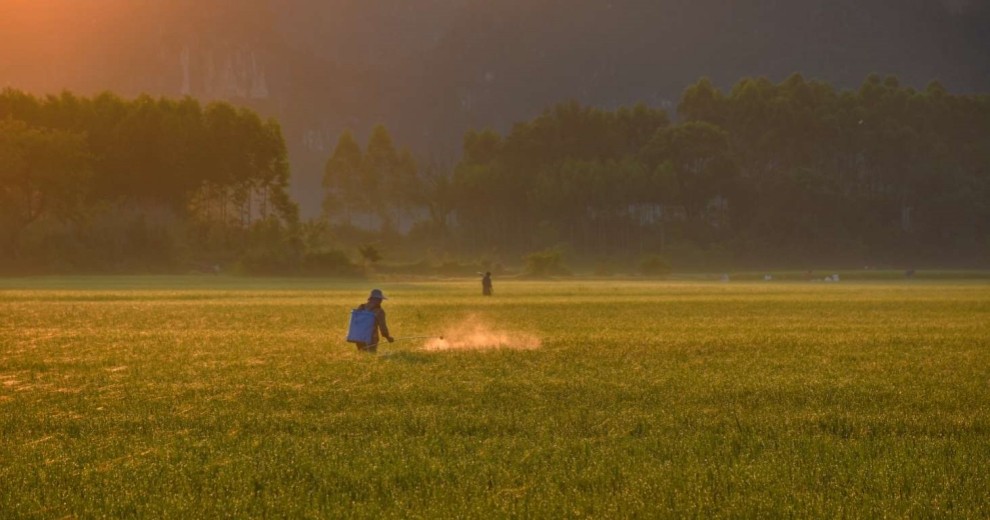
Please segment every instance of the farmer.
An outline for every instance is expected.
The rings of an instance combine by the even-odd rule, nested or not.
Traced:
[[[357,309],[370,311],[375,314],[375,325],[372,331],[372,338],[370,344],[360,343],[356,343],[358,350],[371,353],[375,353],[380,340],[379,331],[386,340],[391,343],[395,340],[389,333],[386,321],[386,315],[384,310],[381,306],[382,301],[387,299],[380,289],[373,289],[370,294],[367,303],[360,305]]]
[[[487,272],[483,275],[482,282],[482,291],[483,295],[487,296],[491,296],[493,294],[493,290],[491,276],[491,272]]]

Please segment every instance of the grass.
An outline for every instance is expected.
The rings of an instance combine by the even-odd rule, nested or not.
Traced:
[[[0,514],[5,518],[117,517],[470,518],[800,517],[987,518],[990,512],[990,304],[990,282],[902,280],[829,284],[796,282],[497,282],[495,298],[481,298],[479,282],[382,283],[394,336],[441,334],[472,315],[494,329],[541,338],[541,348],[423,352],[417,342],[395,342],[377,356],[361,355],[342,341],[348,310],[364,299],[369,286],[331,281],[140,277],[0,280]]]

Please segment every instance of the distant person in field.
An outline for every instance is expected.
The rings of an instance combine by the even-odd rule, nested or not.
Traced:
[[[485,296],[492,296],[493,292],[493,289],[491,277],[491,272],[487,272],[483,274],[482,283],[482,294]]]
[[[372,339],[370,344],[360,343],[356,343],[358,350],[371,353],[377,352],[377,346],[380,341],[380,337],[384,337],[390,343],[394,341],[394,337],[390,336],[386,321],[386,315],[384,309],[381,307],[382,301],[387,299],[380,289],[373,289],[370,294],[367,303],[359,305],[358,309],[370,311],[375,314],[375,326],[372,333]]]

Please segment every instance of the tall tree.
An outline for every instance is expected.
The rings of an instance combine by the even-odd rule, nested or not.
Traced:
[[[362,189],[363,175],[363,154],[359,145],[350,131],[345,131],[340,137],[332,155],[325,164],[322,184],[324,189],[323,211],[325,216],[329,217],[342,216],[345,222],[350,223],[352,213],[365,206],[367,202],[364,198],[365,193]]]
[[[400,159],[388,130],[382,125],[376,125],[372,131],[365,153],[363,157],[361,190],[366,194],[365,205],[365,210],[376,214],[381,219],[382,229],[394,229],[396,216],[395,211],[396,200],[399,195]]]
[[[0,121],[0,226],[6,238],[5,242],[11,255],[15,258],[19,256],[21,236],[27,227],[44,216],[50,215],[60,219],[68,219],[79,215],[88,180],[90,158],[86,149],[84,136],[68,132],[32,127],[21,121],[6,119]]]

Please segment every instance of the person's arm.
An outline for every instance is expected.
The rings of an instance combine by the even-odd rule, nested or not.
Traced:
[[[394,341],[394,338],[390,334],[387,325],[385,311],[382,309],[378,309],[378,324],[381,334],[386,340],[390,342]]]

